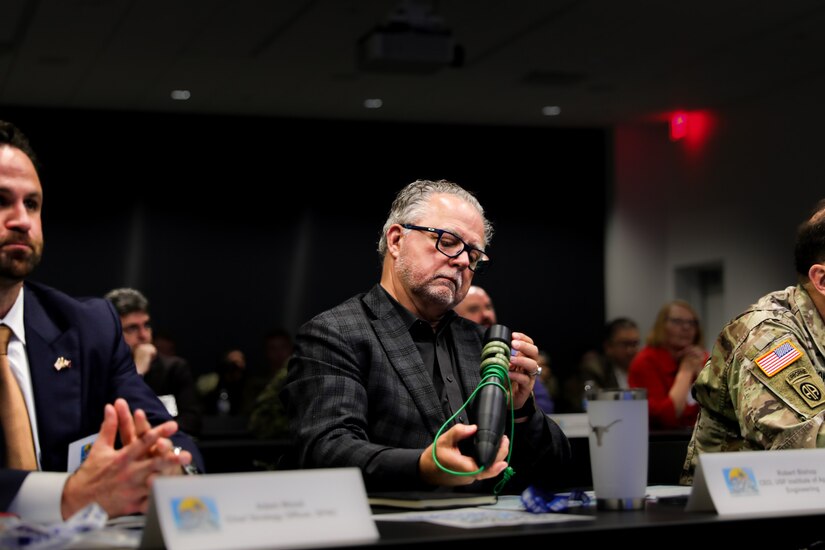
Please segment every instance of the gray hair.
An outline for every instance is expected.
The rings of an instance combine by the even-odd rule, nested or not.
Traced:
[[[457,184],[446,180],[431,181],[427,180],[416,180],[403,188],[397,195],[392,204],[378,243],[378,252],[383,259],[387,252],[387,231],[394,224],[408,223],[417,221],[422,217],[431,197],[436,194],[447,194],[456,196],[474,207],[482,217],[484,229],[484,247],[489,246],[493,233],[492,223],[485,217],[483,208],[475,196]]]
[[[110,291],[103,297],[112,303],[118,313],[122,317],[134,313],[148,313],[149,303],[147,299],[142,293],[135,289],[129,288],[119,288]]]

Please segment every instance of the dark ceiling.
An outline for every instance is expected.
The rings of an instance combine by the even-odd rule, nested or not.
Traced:
[[[754,99],[801,85],[825,72],[825,3],[818,0],[694,0],[687,2],[660,0],[441,0],[0,0],[0,106],[37,106],[347,119],[551,126],[600,126],[657,118],[676,109],[713,109]],[[428,72],[377,72],[357,61],[357,41],[392,17],[420,38],[444,37],[448,30],[462,52],[452,66],[438,66]],[[186,102],[171,99],[172,90],[186,90],[190,96]],[[560,106],[560,115],[549,118],[541,113],[546,106]],[[367,99],[381,99],[381,109],[365,109]]]

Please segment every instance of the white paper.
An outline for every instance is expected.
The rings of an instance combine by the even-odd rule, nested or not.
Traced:
[[[375,515],[375,519],[380,521],[425,522],[448,526],[468,529],[505,526],[583,521],[591,521],[596,519],[592,516],[569,514],[545,513],[536,514],[528,512],[484,507],[473,507],[448,510],[417,512],[409,512]]]
[[[173,418],[177,417],[179,413],[177,405],[175,395],[171,394],[157,396],[162,403],[168,412]]]
[[[691,486],[672,485],[658,485],[654,486],[648,486],[646,490],[646,500],[656,500],[660,498],[687,497],[691,494],[692,488]]]

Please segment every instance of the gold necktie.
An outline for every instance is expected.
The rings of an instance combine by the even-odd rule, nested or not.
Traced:
[[[5,325],[0,325],[0,419],[5,437],[6,445],[6,467],[14,469],[37,470],[37,466],[29,416],[21,389],[11,370],[7,353],[8,345],[11,335],[11,329]]]

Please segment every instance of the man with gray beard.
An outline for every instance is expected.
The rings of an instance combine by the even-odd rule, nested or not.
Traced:
[[[492,236],[492,228],[475,196],[453,182],[418,180],[406,186],[396,197],[382,231],[378,250],[383,259],[382,279],[373,288],[313,318],[300,329],[282,396],[295,442],[293,465],[304,468],[359,467],[369,491],[420,490],[461,486],[464,490],[483,491],[490,489],[509,465],[516,474],[505,489],[516,492],[533,483],[547,487],[559,484],[558,476],[570,457],[569,443],[558,426],[534,406],[532,391],[538,371],[538,349],[529,336],[513,331],[509,366],[510,406],[514,411],[512,429],[508,407],[507,428],[494,461],[488,468],[481,468],[465,449],[478,428],[462,407],[479,384],[484,328],[459,316],[452,310],[466,295],[474,277],[490,260],[484,251]],[[510,464],[505,460],[513,440]]]

